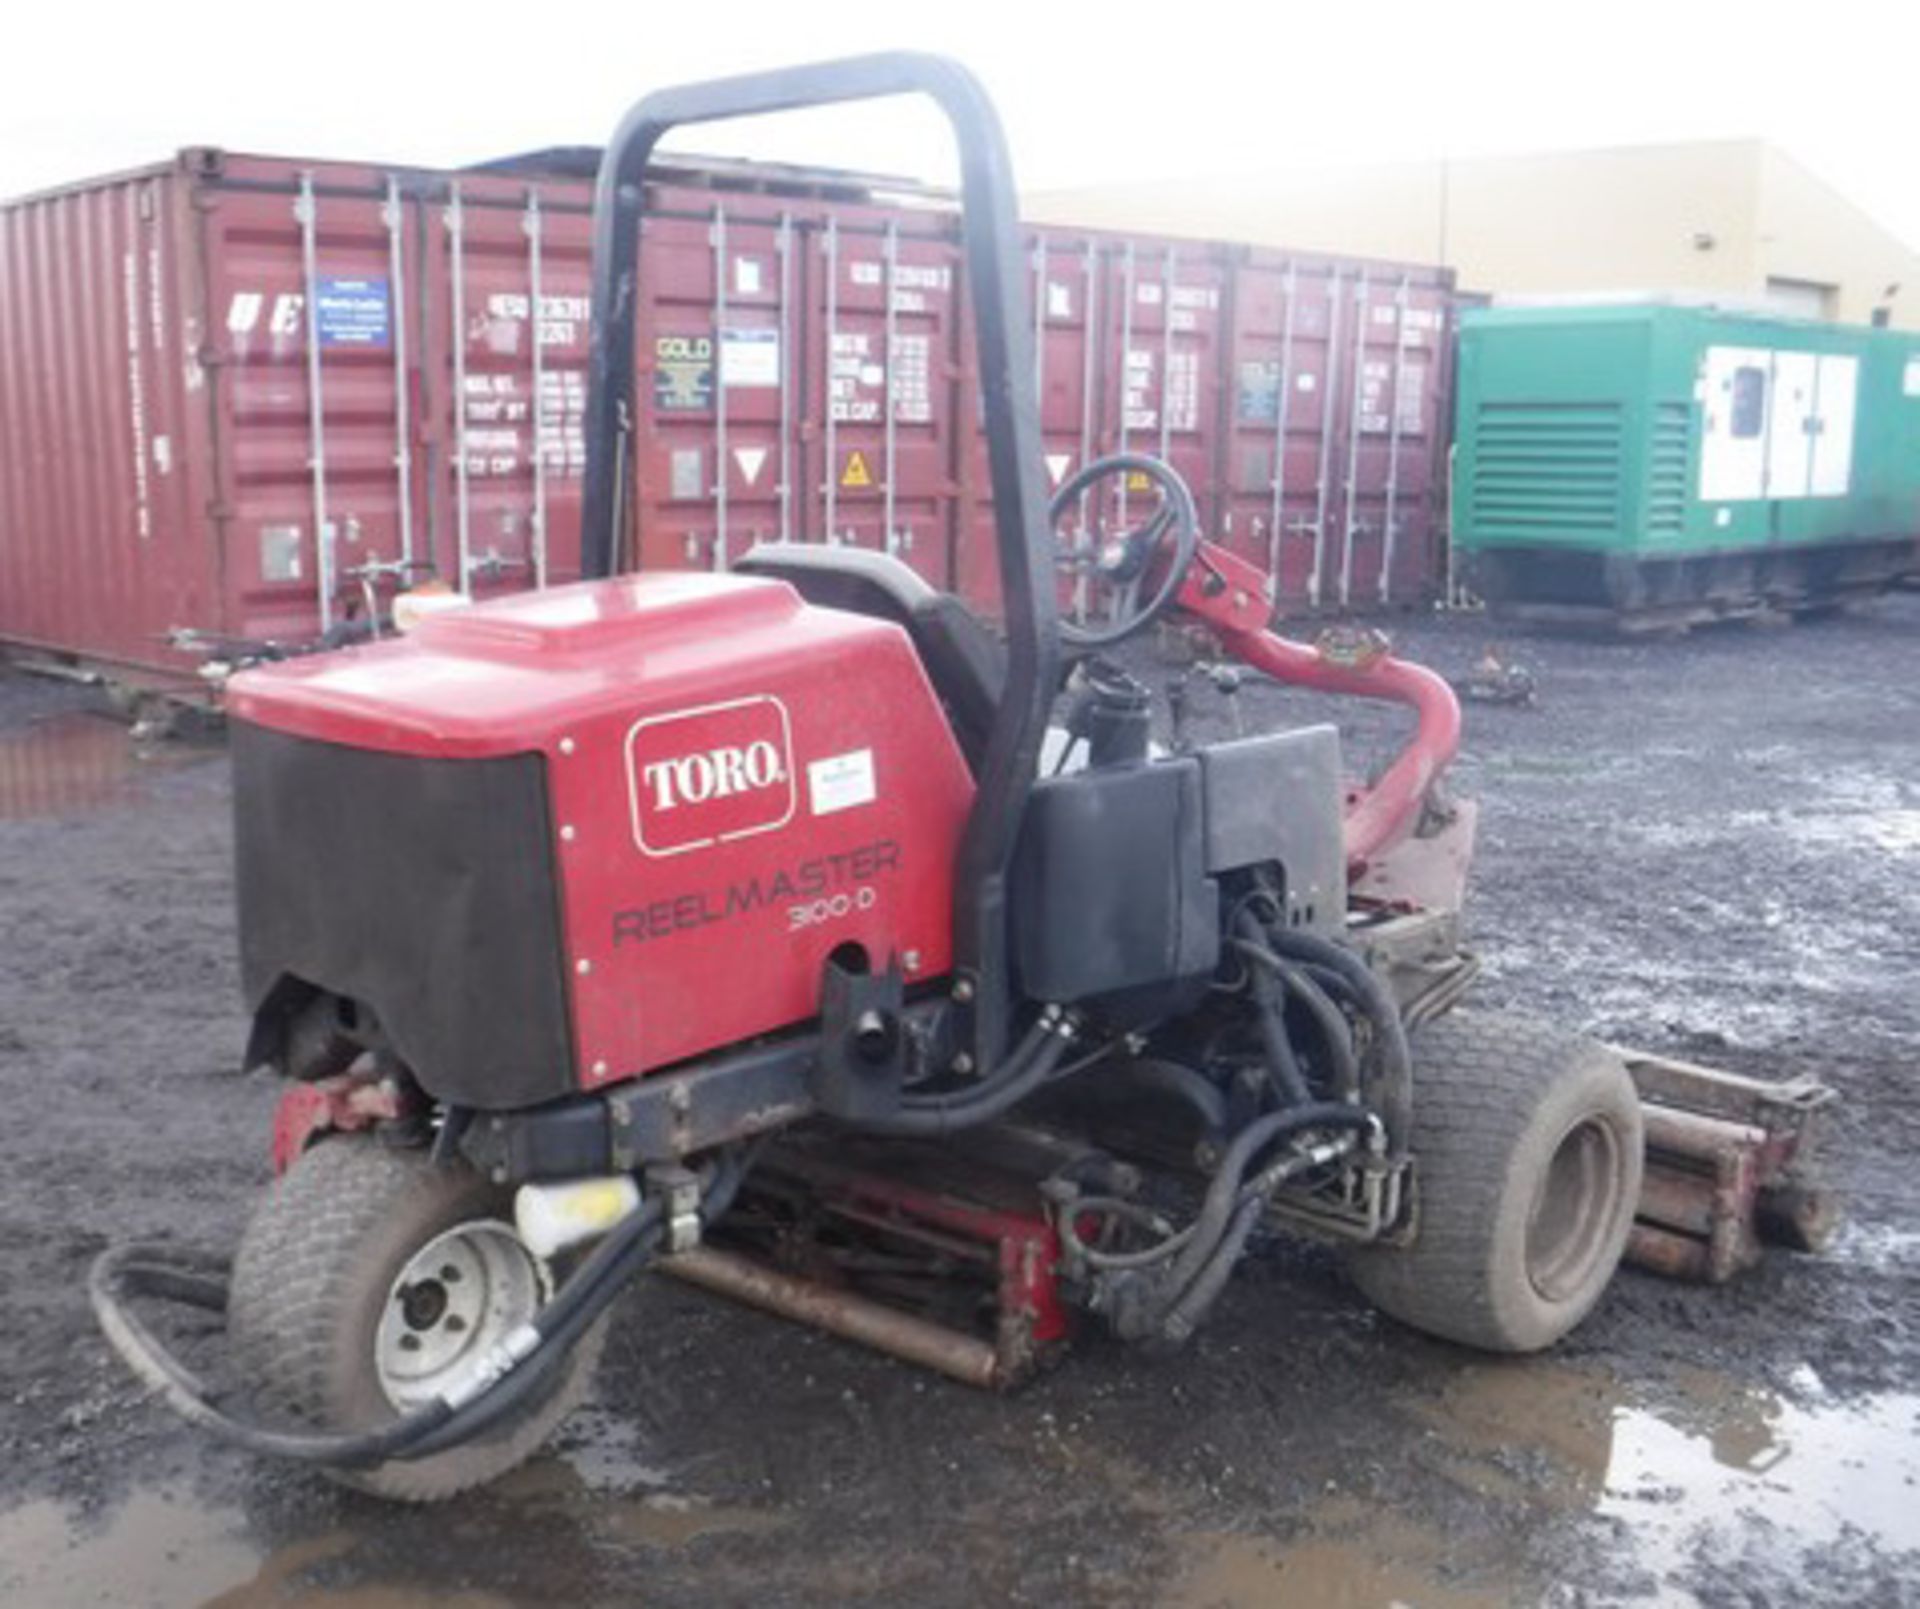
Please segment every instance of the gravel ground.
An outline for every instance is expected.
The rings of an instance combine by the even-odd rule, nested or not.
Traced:
[[[648,1284],[627,1298],[591,1403],[548,1454],[492,1489],[427,1512],[390,1508],[210,1444],[143,1396],[96,1336],[81,1287],[89,1258],[131,1235],[230,1243],[264,1178],[272,1086],[232,1072],[242,1036],[233,956],[227,768],[217,749],[139,756],[76,688],[0,675],[0,1292],[0,1603],[794,1603],[1809,1604],[1920,1602],[1920,1101],[1920,596],[1826,622],[1641,643],[1504,635],[1500,645],[1538,677],[1537,708],[1472,705],[1455,790],[1483,802],[1471,926],[1489,965],[1480,1000],[1538,1011],[1608,1037],[1778,1077],[1813,1070],[1844,1096],[1829,1146],[1853,1221],[1827,1257],[1778,1256],[1731,1288],[1709,1292],[1625,1271],[1596,1315],[1550,1358],[1498,1364],[1376,1319],[1324,1254],[1279,1246],[1246,1272],[1193,1348],[1152,1361],[1092,1337],[1062,1368],[1011,1400],[991,1399],[690,1292]],[[1473,618],[1405,622],[1401,651],[1459,673],[1494,629]],[[1237,696],[1248,728],[1329,714],[1315,699],[1256,685]],[[1377,753],[1393,724],[1338,707],[1352,754]]]

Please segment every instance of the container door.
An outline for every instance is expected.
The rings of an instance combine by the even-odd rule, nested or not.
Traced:
[[[1771,354],[1763,349],[1712,345],[1702,356],[1697,395],[1704,411],[1699,496],[1705,502],[1729,502],[1763,497],[1766,471]]]
[[[842,208],[831,213],[811,248],[806,435],[818,446],[812,460],[808,531],[831,543],[856,545],[894,554],[943,590],[949,583],[957,501],[957,346],[960,324],[962,255],[946,223],[929,224],[872,209]]]
[[[1769,407],[1765,488],[1767,496],[1774,499],[1796,499],[1808,496],[1816,421],[1817,356],[1806,352],[1778,351],[1772,354],[1771,382],[1772,400]]]
[[[1297,517],[1298,487],[1289,472],[1290,442],[1300,423],[1296,406],[1302,344],[1299,264],[1266,259],[1262,253],[1241,266],[1235,279],[1229,365],[1227,484],[1219,536],[1230,548],[1267,571],[1269,601],[1277,601],[1281,574],[1287,569],[1288,523]]]
[[[1823,355],[1818,359],[1816,409],[1813,421],[1813,443],[1810,493],[1817,497],[1846,496],[1851,492],[1859,371],[1858,358],[1848,355]]]
[[[757,543],[800,538],[796,501],[798,311],[804,215],[778,204],[716,199],[706,192],[663,190],[643,224],[641,251],[635,476],[640,568],[723,569]]]
[[[1035,379],[1049,495],[1098,454],[1097,409],[1101,268],[1099,247],[1093,238],[1034,231],[1026,238],[1035,344]],[[962,416],[970,421],[965,477],[966,511],[956,558],[955,586],[967,603],[984,617],[1000,617],[1001,591],[983,416],[975,387],[970,303],[960,362],[968,383]],[[1063,609],[1075,607],[1071,590],[1059,599]]]
[[[1101,451],[1143,453],[1166,460],[1185,478],[1198,504],[1204,534],[1212,533],[1225,512],[1217,507],[1214,457],[1219,441],[1220,376],[1227,269],[1219,250],[1205,245],[1129,239],[1110,252],[1103,297],[1106,344]],[[1122,502],[1136,488],[1124,486],[1118,491]]]
[[[170,629],[225,627],[218,544],[207,528],[219,497],[205,469],[211,341],[204,331],[193,187],[170,173],[150,173],[0,206],[0,636],[62,652],[188,674],[196,662],[166,646]]]
[[[224,461],[230,632],[241,639],[305,642],[385,601],[425,553],[421,478],[418,474],[418,334],[407,297],[419,278],[413,204],[394,183],[362,170],[294,172],[277,164],[257,174],[232,172],[205,187],[210,340],[219,370],[217,422]]]
[[[1036,379],[1049,494],[1080,470],[1095,453],[1098,273],[1098,250],[1091,241],[1058,240],[1036,232],[1031,242],[1036,350]]]
[[[1268,571],[1270,597],[1281,612],[1317,605],[1327,552],[1327,521],[1333,512],[1341,463],[1336,455],[1335,424],[1341,391],[1335,354],[1348,288],[1340,274],[1325,267],[1256,253],[1240,268],[1234,288],[1234,326],[1229,371],[1231,397],[1226,475],[1220,530],[1231,547]]]
[[[434,369],[449,427],[436,452],[436,530],[444,579],[477,597],[543,585],[577,570],[579,481],[584,469],[584,416],[588,338],[589,222],[581,187],[532,188],[483,179],[452,182],[429,227],[439,246],[435,322],[442,346]]]
[[[1407,299],[1400,372],[1395,387],[1395,440],[1391,444],[1385,581],[1379,600],[1399,606],[1426,604],[1442,598],[1445,586],[1445,501],[1451,438],[1451,392],[1457,330],[1452,286],[1438,277],[1433,283],[1413,286]]]
[[[210,556],[206,517],[215,488],[195,449],[202,439],[204,372],[196,348],[204,337],[195,275],[180,247],[193,226],[190,190],[171,179],[144,181],[133,188],[138,237],[116,264],[94,260],[93,272],[112,275],[116,265],[130,306],[125,320],[126,437],[139,556],[133,565],[111,559],[104,567],[114,585],[132,590],[131,609],[115,612],[116,620],[145,627],[128,658],[147,660],[176,628],[208,623],[221,604],[216,548]],[[84,485],[99,478],[100,465],[84,434],[72,443],[69,470]],[[80,330],[58,318],[40,337],[58,346],[75,341]],[[55,549],[85,564],[84,550],[75,552],[71,531],[57,523],[51,528]],[[54,601],[65,612],[71,593],[83,598],[100,583],[58,587]],[[82,194],[63,199],[74,208],[88,211],[104,198]],[[99,354],[111,366],[110,349]]]
[[[1437,287],[1415,285],[1411,273],[1386,270],[1356,280],[1353,403],[1349,418],[1347,515],[1334,600],[1343,608],[1365,608],[1412,601],[1426,595],[1431,586],[1435,444],[1444,428],[1438,389],[1443,367],[1440,351],[1446,328],[1445,293]]]

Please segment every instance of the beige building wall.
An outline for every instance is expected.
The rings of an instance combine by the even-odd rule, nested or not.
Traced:
[[[1895,323],[1920,329],[1920,256],[1782,153],[1749,139],[1588,151],[1133,183],[1029,195],[1022,208],[1033,221],[1246,241],[1285,248],[1450,264],[1466,289],[1512,294],[1685,291],[1759,299],[1774,289],[1830,316],[1865,323],[1893,283],[1902,287],[1891,303]]]
[[[1494,159],[1448,164],[1450,203],[1442,254],[1457,267],[1463,286],[1500,292],[1658,291],[1680,289],[1736,295],[1753,291],[1756,273],[1753,246],[1759,209],[1757,148],[1745,141]]]
[[[1894,325],[1920,330],[1920,255],[1781,151],[1763,147],[1757,247],[1763,276],[1834,285],[1837,292],[1830,315],[1848,322],[1866,323],[1877,306],[1890,305]]]

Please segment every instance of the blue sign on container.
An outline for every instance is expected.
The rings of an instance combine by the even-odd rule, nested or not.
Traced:
[[[388,347],[391,341],[389,282],[383,277],[322,277],[316,281],[316,329],[320,346]]]

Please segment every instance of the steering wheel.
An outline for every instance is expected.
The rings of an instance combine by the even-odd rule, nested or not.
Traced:
[[[1170,608],[1199,547],[1198,519],[1192,494],[1181,476],[1165,461],[1139,454],[1119,454],[1089,462],[1058,489],[1049,505],[1049,523],[1055,534],[1056,569],[1086,581],[1104,597],[1089,600],[1089,612],[1104,612],[1107,624],[1100,626],[1061,619],[1061,639],[1075,650],[1110,648],[1138,632]],[[1108,498],[1088,499],[1086,528],[1069,540],[1060,535],[1061,519],[1095,486],[1115,475],[1144,475],[1158,495],[1144,524],[1108,535],[1104,530]],[[1159,585],[1143,604],[1141,588],[1157,575]]]

